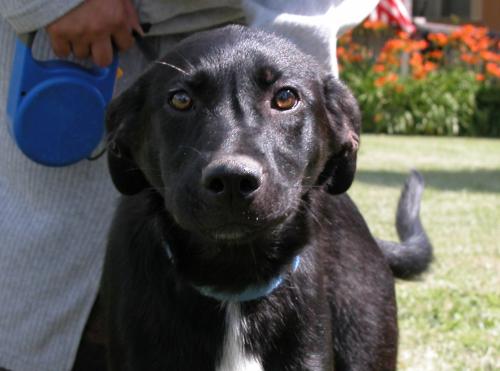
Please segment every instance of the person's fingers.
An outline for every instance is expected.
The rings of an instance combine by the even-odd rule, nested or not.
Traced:
[[[71,45],[69,41],[65,39],[58,37],[50,37],[50,40],[52,48],[56,56],[60,58],[64,58],[68,57],[71,52]]]
[[[139,18],[131,0],[90,0],[84,2],[50,24],[46,28],[52,40],[52,46],[58,56],[67,56],[71,51],[77,59],[84,59],[91,55],[98,65],[108,65],[113,59],[112,41],[121,50],[125,50],[131,47],[134,41],[132,34],[132,30],[142,35],[143,31],[139,23]]]
[[[113,58],[113,50],[111,40],[110,38],[104,38],[96,41],[91,45],[91,49],[92,59],[96,65],[101,67],[105,67],[109,66],[112,62]]]
[[[90,46],[88,43],[81,41],[77,41],[79,42],[72,42],[71,47],[73,54],[76,58],[83,59],[84,59],[90,56]]]
[[[139,17],[135,8],[131,0],[123,0],[123,4],[125,9],[126,15],[130,28],[136,31],[142,36],[144,36],[144,32],[140,24],[140,22]]]
[[[130,48],[133,44],[134,40],[132,35],[131,30],[122,28],[116,32],[112,35],[113,40],[118,49],[124,51]]]

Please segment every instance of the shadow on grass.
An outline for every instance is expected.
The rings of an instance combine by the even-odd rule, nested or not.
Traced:
[[[459,171],[434,170],[422,171],[427,187],[441,190],[458,191],[464,190],[468,191],[483,192],[500,193],[500,170],[481,169],[468,171],[467,170]],[[393,172],[385,170],[358,170],[356,177],[356,181],[373,184],[400,188],[404,182],[409,173],[404,173],[395,171]]]

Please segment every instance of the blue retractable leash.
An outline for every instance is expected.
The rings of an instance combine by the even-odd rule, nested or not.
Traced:
[[[104,131],[104,116],[106,107],[112,96],[118,62],[117,52],[111,65],[106,68],[86,68],[72,62],[59,60],[37,61],[33,58],[31,48],[35,34],[31,34],[27,43],[17,40],[9,91],[7,108],[10,133],[16,144],[27,157],[38,163],[49,166],[64,166],[72,164],[90,156],[103,137]]]

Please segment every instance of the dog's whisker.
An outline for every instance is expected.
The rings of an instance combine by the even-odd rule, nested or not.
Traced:
[[[298,185],[294,186],[286,187],[289,189],[302,189],[302,190],[307,192],[311,190],[320,189],[324,188],[324,186],[322,185],[311,185],[307,186],[301,185]]]
[[[303,211],[305,214],[310,216],[313,222],[315,222],[319,227],[323,223],[320,219],[316,214],[316,210],[315,210],[307,203],[303,200],[301,200],[298,202],[302,205],[299,206],[302,207],[304,209]]]
[[[197,154],[203,159],[206,159],[207,157],[207,155],[203,153],[199,150],[192,146],[182,145],[178,147],[181,148],[185,148],[191,150]]]
[[[156,61],[153,63],[155,63],[167,66],[180,72],[184,74],[184,75],[188,75],[188,73],[184,70],[179,67],[176,66],[167,62],[163,61]]]
[[[257,265],[258,267],[258,263],[254,248],[252,245],[250,248],[250,252],[253,259],[253,261],[256,267]]]
[[[192,69],[195,69],[195,67],[188,58],[185,57],[180,51],[176,50],[175,53],[176,54],[180,57],[181,57],[184,62]]]

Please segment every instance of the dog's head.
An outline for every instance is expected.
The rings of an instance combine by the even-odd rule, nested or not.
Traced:
[[[297,213],[308,192],[321,187],[334,194],[345,192],[351,184],[355,172],[360,126],[360,116],[355,100],[343,84],[323,71],[311,57],[305,55],[290,43],[276,36],[238,26],[232,26],[197,34],[181,42],[152,67],[130,88],[111,104],[107,117],[109,145],[108,157],[110,170],[115,185],[122,194],[131,195],[150,188],[162,196],[166,210],[179,227],[207,241],[222,244],[239,244],[264,236],[276,235]]]

